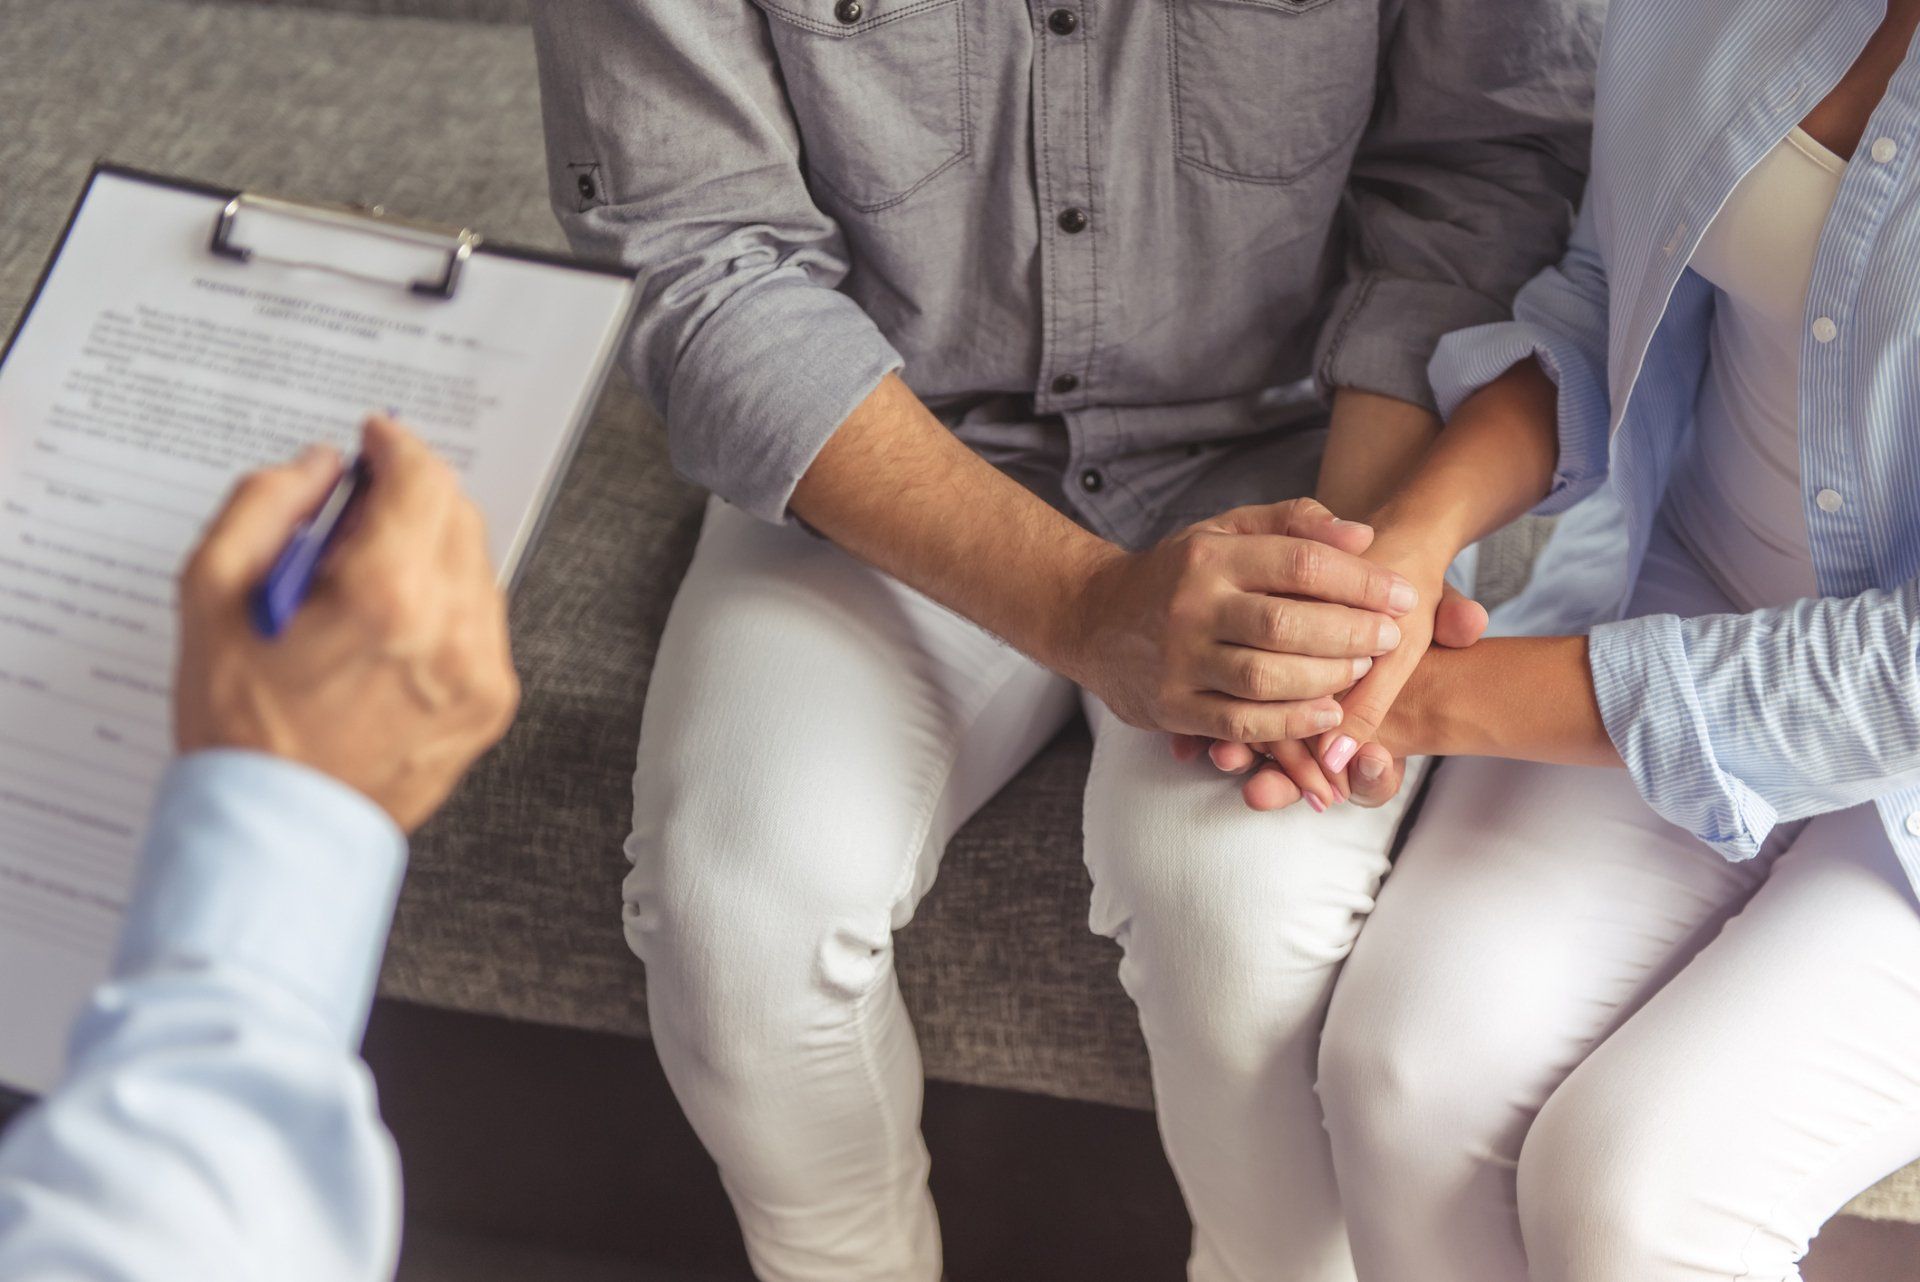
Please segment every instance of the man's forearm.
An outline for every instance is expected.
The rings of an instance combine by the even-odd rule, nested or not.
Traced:
[[[1556,764],[1617,767],[1622,763],[1604,725],[1589,666],[1586,637],[1494,638],[1461,650],[1433,649],[1426,655],[1395,708],[1388,732],[1395,754],[1487,756]]]
[[[1344,387],[1335,393],[1326,444],[1315,497],[1339,516],[1360,521],[1366,520],[1409,480],[1422,462],[1442,427],[1439,418],[1424,407],[1391,397]]]
[[[1061,606],[1075,597],[1097,567],[1122,554],[1119,548],[1088,532],[988,464],[951,434],[897,376],[889,375],[829,440],[795,490],[790,507],[801,519],[844,549],[988,629],[1043,664],[1059,670],[1071,667],[1062,630],[1073,614]]]

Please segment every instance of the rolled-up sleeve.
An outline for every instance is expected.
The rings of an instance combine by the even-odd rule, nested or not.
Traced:
[[[1432,407],[1434,399],[1427,372],[1437,341],[1448,332],[1507,318],[1515,290],[1561,250],[1585,173],[1601,7],[1592,0],[1416,0],[1394,11],[1385,40],[1380,103],[1353,161],[1348,196],[1354,224],[1348,276],[1320,337],[1316,368],[1323,391],[1348,386]]]
[[[1846,809],[1920,780],[1920,586],[1910,583],[1895,590],[1807,600],[1786,608],[1688,618],[1657,614],[1601,625],[1590,634],[1590,667],[1604,722],[1640,792],[1656,812],[1734,859],[1753,857],[1776,823]]]
[[[800,169],[800,144],[763,15],[747,0],[545,0],[534,8],[553,206],[575,248],[586,254],[617,259],[640,270],[643,303],[627,349],[627,371],[665,420],[675,470],[764,520],[782,521],[792,490],[834,431],[902,359],[865,312],[837,289],[850,267],[842,232],[811,200]]]

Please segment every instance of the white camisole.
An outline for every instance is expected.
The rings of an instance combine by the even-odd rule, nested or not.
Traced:
[[[1692,446],[1676,465],[1666,498],[1666,514],[1675,534],[1708,574],[1741,609],[1758,609],[1819,595],[1811,559],[1801,482],[1798,399],[1805,303],[1823,229],[1848,163],[1796,127],[1738,186],[1704,236],[1689,265],[1717,289],[1708,360],[1697,402]]]

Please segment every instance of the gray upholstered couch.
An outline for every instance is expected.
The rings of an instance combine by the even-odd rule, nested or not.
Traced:
[[[156,0],[0,0],[0,326],[16,314],[90,161],[98,155],[237,185],[388,206],[425,217],[471,223],[498,237],[551,246],[559,236],[545,205],[535,82],[523,0],[262,0],[216,4]],[[387,994],[434,1005],[644,1036],[646,1021],[640,970],[620,939],[618,909],[631,757],[655,644],[696,531],[701,496],[670,476],[659,430],[632,392],[616,385],[604,400],[515,604],[513,628],[527,695],[520,724],[419,841],[382,988]],[[1150,1093],[1136,1019],[1115,978],[1116,951],[1088,932],[1077,820],[1088,736],[1078,727],[1066,732],[958,836],[938,885],[900,942],[901,970],[932,1075],[945,1079],[1145,1107]],[[1920,1167],[1858,1202],[1861,1213],[1920,1219]],[[1491,568],[1495,588],[1523,573],[1523,537]]]

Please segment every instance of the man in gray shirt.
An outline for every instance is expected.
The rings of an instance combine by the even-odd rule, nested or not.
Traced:
[[[536,6],[554,202],[576,247],[640,266],[646,298],[628,366],[666,420],[675,467],[716,494],[654,668],[641,740],[625,911],[628,941],[646,962],[651,1022],[664,1067],[723,1175],[763,1279],[938,1279],[941,1261],[918,1127],[920,1062],[892,972],[892,932],[908,921],[952,831],[1083,705],[1098,745],[1085,808],[1094,926],[1123,945],[1122,979],[1141,1008],[1167,1147],[1195,1219],[1194,1279],[1352,1278],[1313,1078],[1324,1001],[1378,887],[1402,801],[1365,809],[1303,784],[1306,806],[1256,815],[1199,764],[1175,761],[1163,731],[1249,742],[1302,738],[1338,722],[1337,694],[1396,644],[1422,593],[1365,557],[1367,517],[1436,431],[1424,366],[1442,333],[1506,317],[1511,292],[1559,251],[1582,180],[1600,0],[546,0]]]

